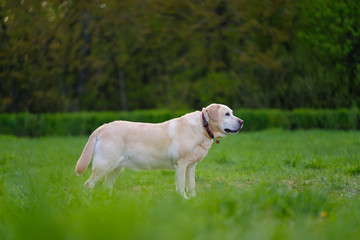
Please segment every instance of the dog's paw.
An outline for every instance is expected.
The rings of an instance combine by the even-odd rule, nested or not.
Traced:
[[[84,188],[88,190],[92,190],[95,186],[96,185],[92,182],[88,180],[88,181],[85,182],[84,187]]]
[[[188,200],[189,199],[191,198],[189,197],[188,197],[186,193],[184,191],[183,196],[183,198]]]

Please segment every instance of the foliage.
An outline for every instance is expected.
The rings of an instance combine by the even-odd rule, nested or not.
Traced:
[[[298,20],[300,28],[297,32],[297,40],[296,67],[293,69],[297,79],[296,84],[296,88],[302,88],[303,92],[297,94],[297,96],[303,95],[302,102],[307,98],[313,98],[312,94],[316,94],[321,97],[309,107],[344,106],[347,104],[358,103],[360,94],[360,67],[359,63],[360,59],[360,31],[359,27],[360,21],[360,2],[351,0],[336,1],[318,0],[316,1],[307,0],[299,2],[299,7],[302,12],[302,18]]]
[[[360,212],[359,149],[360,140],[359,132],[323,131],[316,130],[302,131],[269,130],[260,132],[242,133],[226,138],[218,145],[214,145],[205,159],[197,167],[197,197],[186,201],[174,192],[174,173],[170,171],[133,171],[126,169],[116,182],[112,192],[99,184],[92,192],[84,191],[83,186],[91,171],[87,170],[84,176],[76,176],[74,169],[75,164],[87,139],[75,137],[30,139],[0,136],[0,234],[0,238],[5,240],[12,239],[63,239],[182,239],[252,239],[316,239],[321,240],[350,239],[359,239]],[[217,162],[218,159],[228,159],[228,161]]]
[[[262,0],[244,1],[218,0],[210,1],[140,0],[124,1],[110,0],[104,1],[64,0],[0,0],[0,112],[59,112],[99,110],[103,111],[164,108],[199,108],[213,102],[222,102],[236,108],[280,108],[284,109],[303,108],[347,108],[359,105],[360,87],[359,52],[359,2],[351,0],[341,1],[315,0]]]
[[[157,123],[181,116],[188,112],[184,110],[177,111],[165,110],[139,110],[131,112],[88,112],[44,114],[21,113],[19,114],[0,114],[0,134],[7,134],[21,136],[67,136],[88,135],[98,127],[105,123],[117,120],[122,120],[144,122]],[[251,131],[271,128],[294,129],[307,129],[318,128],[323,129],[354,130],[360,128],[360,114],[357,109],[343,109],[333,110],[325,109],[321,110],[307,109],[297,109],[289,111],[274,109],[263,109],[259,110],[243,109],[233,111],[235,115],[240,117],[246,122],[243,131]]]

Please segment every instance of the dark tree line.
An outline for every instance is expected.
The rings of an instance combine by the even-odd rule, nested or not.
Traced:
[[[94,110],[128,110],[142,108],[199,108],[212,102],[222,102],[236,108],[280,108],[289,109],[301,107],[330,108],[360,106],[360,3],[354,0],[335,1],[325,0],[236,0],[191,0],[187,1],[169,0],[106,0],[102,1],[68,0],[37,1],[33,0],[0,0],[0,112],[44,112]]]

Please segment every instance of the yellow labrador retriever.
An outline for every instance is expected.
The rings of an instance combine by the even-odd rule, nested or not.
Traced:
[[[228,134],[234,134],[239,132],[243,126],[244,121],[234,116],[231,109],[225,105],[217,104],[212,104],[205,108],[165,122],[156,124],[131,122],[125,121],[115,121],[101,126],[92,133],[76,165],[76,173],[81,174],[85,171],[91,160],[93,155],[92,176],[85,182],[85,187],[92,189],[100,179],[106,176],[105,185],[111,187],[121,171],[125,168],[130,168],[138,170],[171,169],[175,170],[176,186],[176,190],[186,198],[185,185],[187,186],[187,191],[190,197],[195,196],[195,167],[206,155],[213,142],[214,137],[216,139],[224,137]]]

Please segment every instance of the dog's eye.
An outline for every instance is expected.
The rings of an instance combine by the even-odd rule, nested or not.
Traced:
[[[225,116],[230,116],[230,113],[226,113]]]

